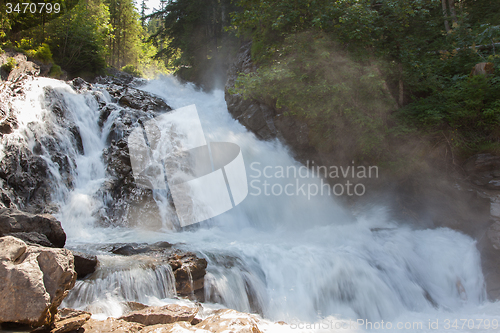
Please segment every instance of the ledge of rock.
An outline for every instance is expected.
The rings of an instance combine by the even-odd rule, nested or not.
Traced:
[[[74,268],[73,256],[69,250],[49,248],[38,246],[30,246],[21,240],[10,235],[0,238],[0,289],[0,323],[9,322],[39,326],[53,323],[57,308],[75,283],[76,275]]]
[[[194,327],[198,329],[203,329],[215,333],[231,332],[236,333],[261,333],[257,324],[258,320],[255,316],[230,309],[223,309],[217,311],[212,315]]]
[[[111,318],[106,319],[108,320],[102,321],[92,319],[88,320],[82,327],[84,333],[111,333],[115,332],[124,333],[135,333],[140,331],[145,326],[140,324],[132,322],[128,322],[124,320],[118,320]]]
[[[91,318],[91,313],[83,311],[68,309],[63,308],[58,310],[55,321],[51,328],[50,333],[65,333],[75,331],[79,329],[83,325]]]
[[[185,321],[190,323],[194,318],[198,311],[196,308],[191,308],[174,304],[171,304],[159,307],[149,307],[142,310],[132,312],[119,318],[121,320],[138,323],[146,326],[160,324],[168,324],[180,321]]]
[[[0,211],[0,236],[5,235],[11,235],[20,238],[29,243],[35,243],[44,246],[50,246],[62,248],[65,244],[66,239],[66,235],[59,221],[51,215],[47,214],[41,214],[37,215],[24,212],[10,208],[2,208]]]

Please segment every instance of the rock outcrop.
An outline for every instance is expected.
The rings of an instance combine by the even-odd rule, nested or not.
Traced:
[[[98,263],[97,256],[88,254],[77,251],[72,251],[74,258],[75,271],[76,271],[78,279],[81,279],[88,275],[93,273],[96,269]]]
[[[61,248],[64,247],[66,239],[66,235],[59,221],[51,215],[47,214],[39,214],[37,215],[24,212],[10,208],[0,208],[0,236],[7,235],[11,235],[19,238],[29,243],[33,243],[45,246],[57,247]]]
[[[53,323],[58,307],[69,291],[74,285],[76,278],[76,273],[74,269],[73,256],[69,250],[49,248],[37,246],[29,246],[21,240],[11,236],[0,238],[0,288],[0,322],[11,322],[39,326]]]
[[[50,333],[65,333],[77,331],[91,318],[91,313],[83,311],[76,310],[63,308],[64,309],[59,309],[56,315],[56,319],[54,323],[50,327]]]
[[[191,323],[198,311],[196,308],[191,308],[174,304],[170,304],[159,307],[149,307],[142,310],[132,312],[119,318],[121,320],[138,323],[146,326],[160,324],[168,324],[180,321],[185,321]]]
[[[82,327],[83,332],[86,333],[133,333],[140,332],[144,326],[140,324],[126,321],[122,320],[117,320],[112,318],[108,318],[108,319],[104,321],[91,319],[86,322]]]
[[[195,253],[182,251],[178,249],[173,245],[167,242],[159,242],[152,244],[116,244],[108,246],[107,250],[115,254],[130,256],[131,255],[145,254],[159,258],[163,258],[170,266],[174,275],[177,294],[180,296],[186,296],[200,301],[204,301],[204,280],[206,273],[207,263],[206,259],[198,257]]]

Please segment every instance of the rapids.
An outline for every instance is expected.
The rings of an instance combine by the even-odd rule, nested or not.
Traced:
[[[174,231],[175,221],[166,190],[155,190],[155,197],[163,223],[161,228],[154,229],[143,227],[148,221],[136,221],[137,227],[103,227],[96,221],[95,214],[104,204],[96,193],[108,176],[101,157],[112,122],[118,116],[118,105],[101,129],[98,125],[99,107],[96,96],[112,105],[112,99],[102,85],[95,84],[93,92],[78,94],[64,82],[38,77],[29,84],[26,97],[13,101],[18,113],[19,128],[7,139],[24,142],[33,149],[35,137],[44,132],[57,139],[59,149],[72,158],[71,173],[74,187],[65,186],[58,167],[50,158],[46,149],[41,152],[48,164],[53,182],[53,197],[59,208],[56,214],[68,236],[67,247],[99,255],[100,267],[90,279],[79,281],[62,306],[92,310],[96,317],[119,316],[123,311],[121,302],[126,300],[143,302],[151,305],[187,301],[176,299],[171,268],[146,257],[140,260],[111,255],[103,249],[103,245],[114,243],[168,241],[207,259],[208,265],[205,286],[206,307],[226,306],[240,311],[257,313],[267,320],[288,322],[292,332],[332,332],[339,328],[345,332],[371,330],[368,325],[348,326],[349,321],[361,320],[375,324],[374,331],[436,332],[465,331],[490,332],[494,322],[498,325],[500,305],[486,301],[484,281],[479,255],[474,239],[449,229],[417,230],[388,219],[384,207],[357,208],[353,213],[338,204],[334,196],[322,195],[308,196],[294,190],[293,195],[257,194],[255,187],[249,186],[249,194],[241,204],[221,215],[178,232]],[[240,145],[249,181],[268,182],[282,188],[289,184],[321,185],[321,179],[310,174],[299,179],[267,177],[254,171],[256,165],[272,169],[301,166],[278,140],[261,142],[228,114],[223,91],[203,92],[188,84],[181,84],[169,76],[146,83],[141,89],[159,95],[174,109],[196,104],[207,142],[231,142]],[[70,112],[65,116],[77,125],[82,138],[83,154],[78,151],[68,132],[47,109],[43,91],[51,86]],[[286,330],[269,323],[268,332]],[[418,325],[403,326],[415,322],[422,324],[421,329]],[[473,320],[464,325],[460,319]],[[490,327],[486,328],[484,320],[489,320]]]

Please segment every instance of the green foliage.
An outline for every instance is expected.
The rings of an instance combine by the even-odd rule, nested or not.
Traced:
[[[51,68],[50,73],[49,71],[49,76],[56,79],[62,78],[61,77],[63,74],[61,67],[59,65],[55,65],[55,63]]]
[[[229,24],[229,13],[237,9],[231,0],[180,0],[176,1],[169,1],[165,8],[154,13],[152,17],[161,23],[150,38],[158,49],[156,59],[165,59],[167,68],[171,65],[176,68],[176,72],[181,78],[199,83],[207,87],[216,79],[224,80],[224,74],[227,68],[231,53],[238,45],[237,40],[224,30],[224,26]]]
[[[232,93],[240,93],[247,98],[254,98],[274,103],[278,109],[286,115],[294,115],[306,122],[313,130],[310,134],[310,142],[321,151],[333,150],[340,155],[352,154],[359,158],[373,158],[383,153],[385,137],[387,133],[386,124],[387,115],[392,106],[389,94],[379,73],[376,62],[361,63],[352,60],[348,54],[323,34],[301,33],[287,37],[279,50],[273,52],[275,56],[269,64],[263,65],[255,72],[246,75],[241,74]]]
[[[37,48],[35,49],[30,49],[25,52],[28,56],[44,62],[44,63],[48,63],[53,62],[52,55],[52,53],[48,44],[44,43]]]
[[[4,70],[8,73],[9,73],[17,66],[17,62],[14,58],[10,57],[8,57],[6,62],[0,67]]]
[[[127,65],[123,67],[122,66],[121,70],[127,73],[137,77],[142,77],[143,74],[133,65]]]
[[[444,130],[451,131],[453,135],[453,147],[465,155],[478,151],[492,144],[500,142],[500,76],[493,76],[477,75],[470,77],[465,75],[455,77],[454,81],[445,86],[439,93],[433,94],[408,105],[401,113],[403,120],[413,123],[425,130],[433,132]]]
[[[56,62],[71,73],[76,74],[82,71],[97,73],[105,68],[106,64],[105,57],[107,53],[106,41],[109,35],[110,28],[109,21],[109,13],[106,5],[100,0],[90,0],[88,1],[82,1],[70,12],[51,23],[47,30],[51,37],[49,44]]]

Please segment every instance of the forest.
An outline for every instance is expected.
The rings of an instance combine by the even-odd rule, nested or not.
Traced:
[[[258,68],[255,72],[240,75],[233,93],[265,101],[286,114],[297,116],[314,129],[311,141],[320,152],[340,148],[356,152],[359,159],[394,162],[397,149],[392,143],[417,136],[425,141],[442,140],[448,144],[455,160],[463,159],[476,152],[500,152],[500,7],[496,0],[293,0],[275,1],[251,0],[163,0],[159,8],[149,10],[147,0],[137,3],[132,0],[60,0],[56,3],[45,0],[46,8],[34,13],[24,6],[2,0],[0,43],[2,49],[15,49],[43,62],[52,63],[51,76],[60,77],[64,71],[71,77],[90,77],[105,73],[107,68],[113,67],[135,75],[150,78],[162,73],[173,73],[183,80],[194,82],[206,89],[223,86],[225,73],[240,46],[251,41],[252,59]]]

